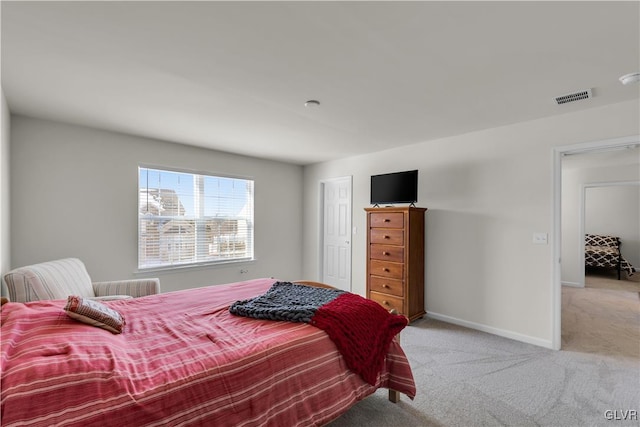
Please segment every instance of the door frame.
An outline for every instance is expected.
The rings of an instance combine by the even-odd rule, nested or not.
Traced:
[[[574,154],[604,151],[640,144],[640,135],[629,136],[611,139],[593,141],[555,147],[552,149],[553,171],[552,183],[553,187],[552,193],[553,197],[552,205],[553,225],[553,245],[551,253],[552,275],[551,310],[551,325],[552,349],[561,350],[561,314],[562,310],[561,301],[562,288],[561,283],[561,213],[562,191],[562,157],[568,154]],[[584,227],[584,221],[581,226]]]
[[[319,222],[319,239],[318,274],[320,282],[324,283],[324,210],[325,206],[324,201],[324,197],[325,185],[330,182],[334,182],[344,180],[349,180],[348,184],[350,189],[349,205],[351,230],[350,233],[351,237],[350,241],[348,254],[349,270],[349,290],[352,290],[353,244],[353,176],[351,175],[346,176],[324,179],[319,180]]]

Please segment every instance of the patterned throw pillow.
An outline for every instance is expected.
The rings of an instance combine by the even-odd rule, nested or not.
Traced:
[[[606,246],[616,248],[619,246],[619,238],[614,236],[613,236],[587,234],[585,236],[585,245],[590,246]]]
[[[118,311],[114,310],[99,302],[79,296],[69,296],[66,305],[64,309],[69,317],[90,325],[105,329],[115,334],[121,333],[125,323],[124,317]]]

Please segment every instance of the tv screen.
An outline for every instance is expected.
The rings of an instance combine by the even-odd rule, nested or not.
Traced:
[[[371,204],[375,205],[379,204],[402,203],[413,203],[417,202],[418,170],[375,175],[371,176]]]

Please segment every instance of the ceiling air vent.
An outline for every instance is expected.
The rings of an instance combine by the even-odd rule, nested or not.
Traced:
[[[556,97],[555,100],[558,105],[581,100],[585,99],[589,99],[593,97],[591,89],[586,89],[569,94],[561,96]]]

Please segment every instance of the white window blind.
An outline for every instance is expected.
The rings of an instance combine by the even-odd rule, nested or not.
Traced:
[[[254,180],[195,174],[186,172],[139,167],[138,242],[138,269],[144,269],[215,263],[254,259],[253,238]]]

